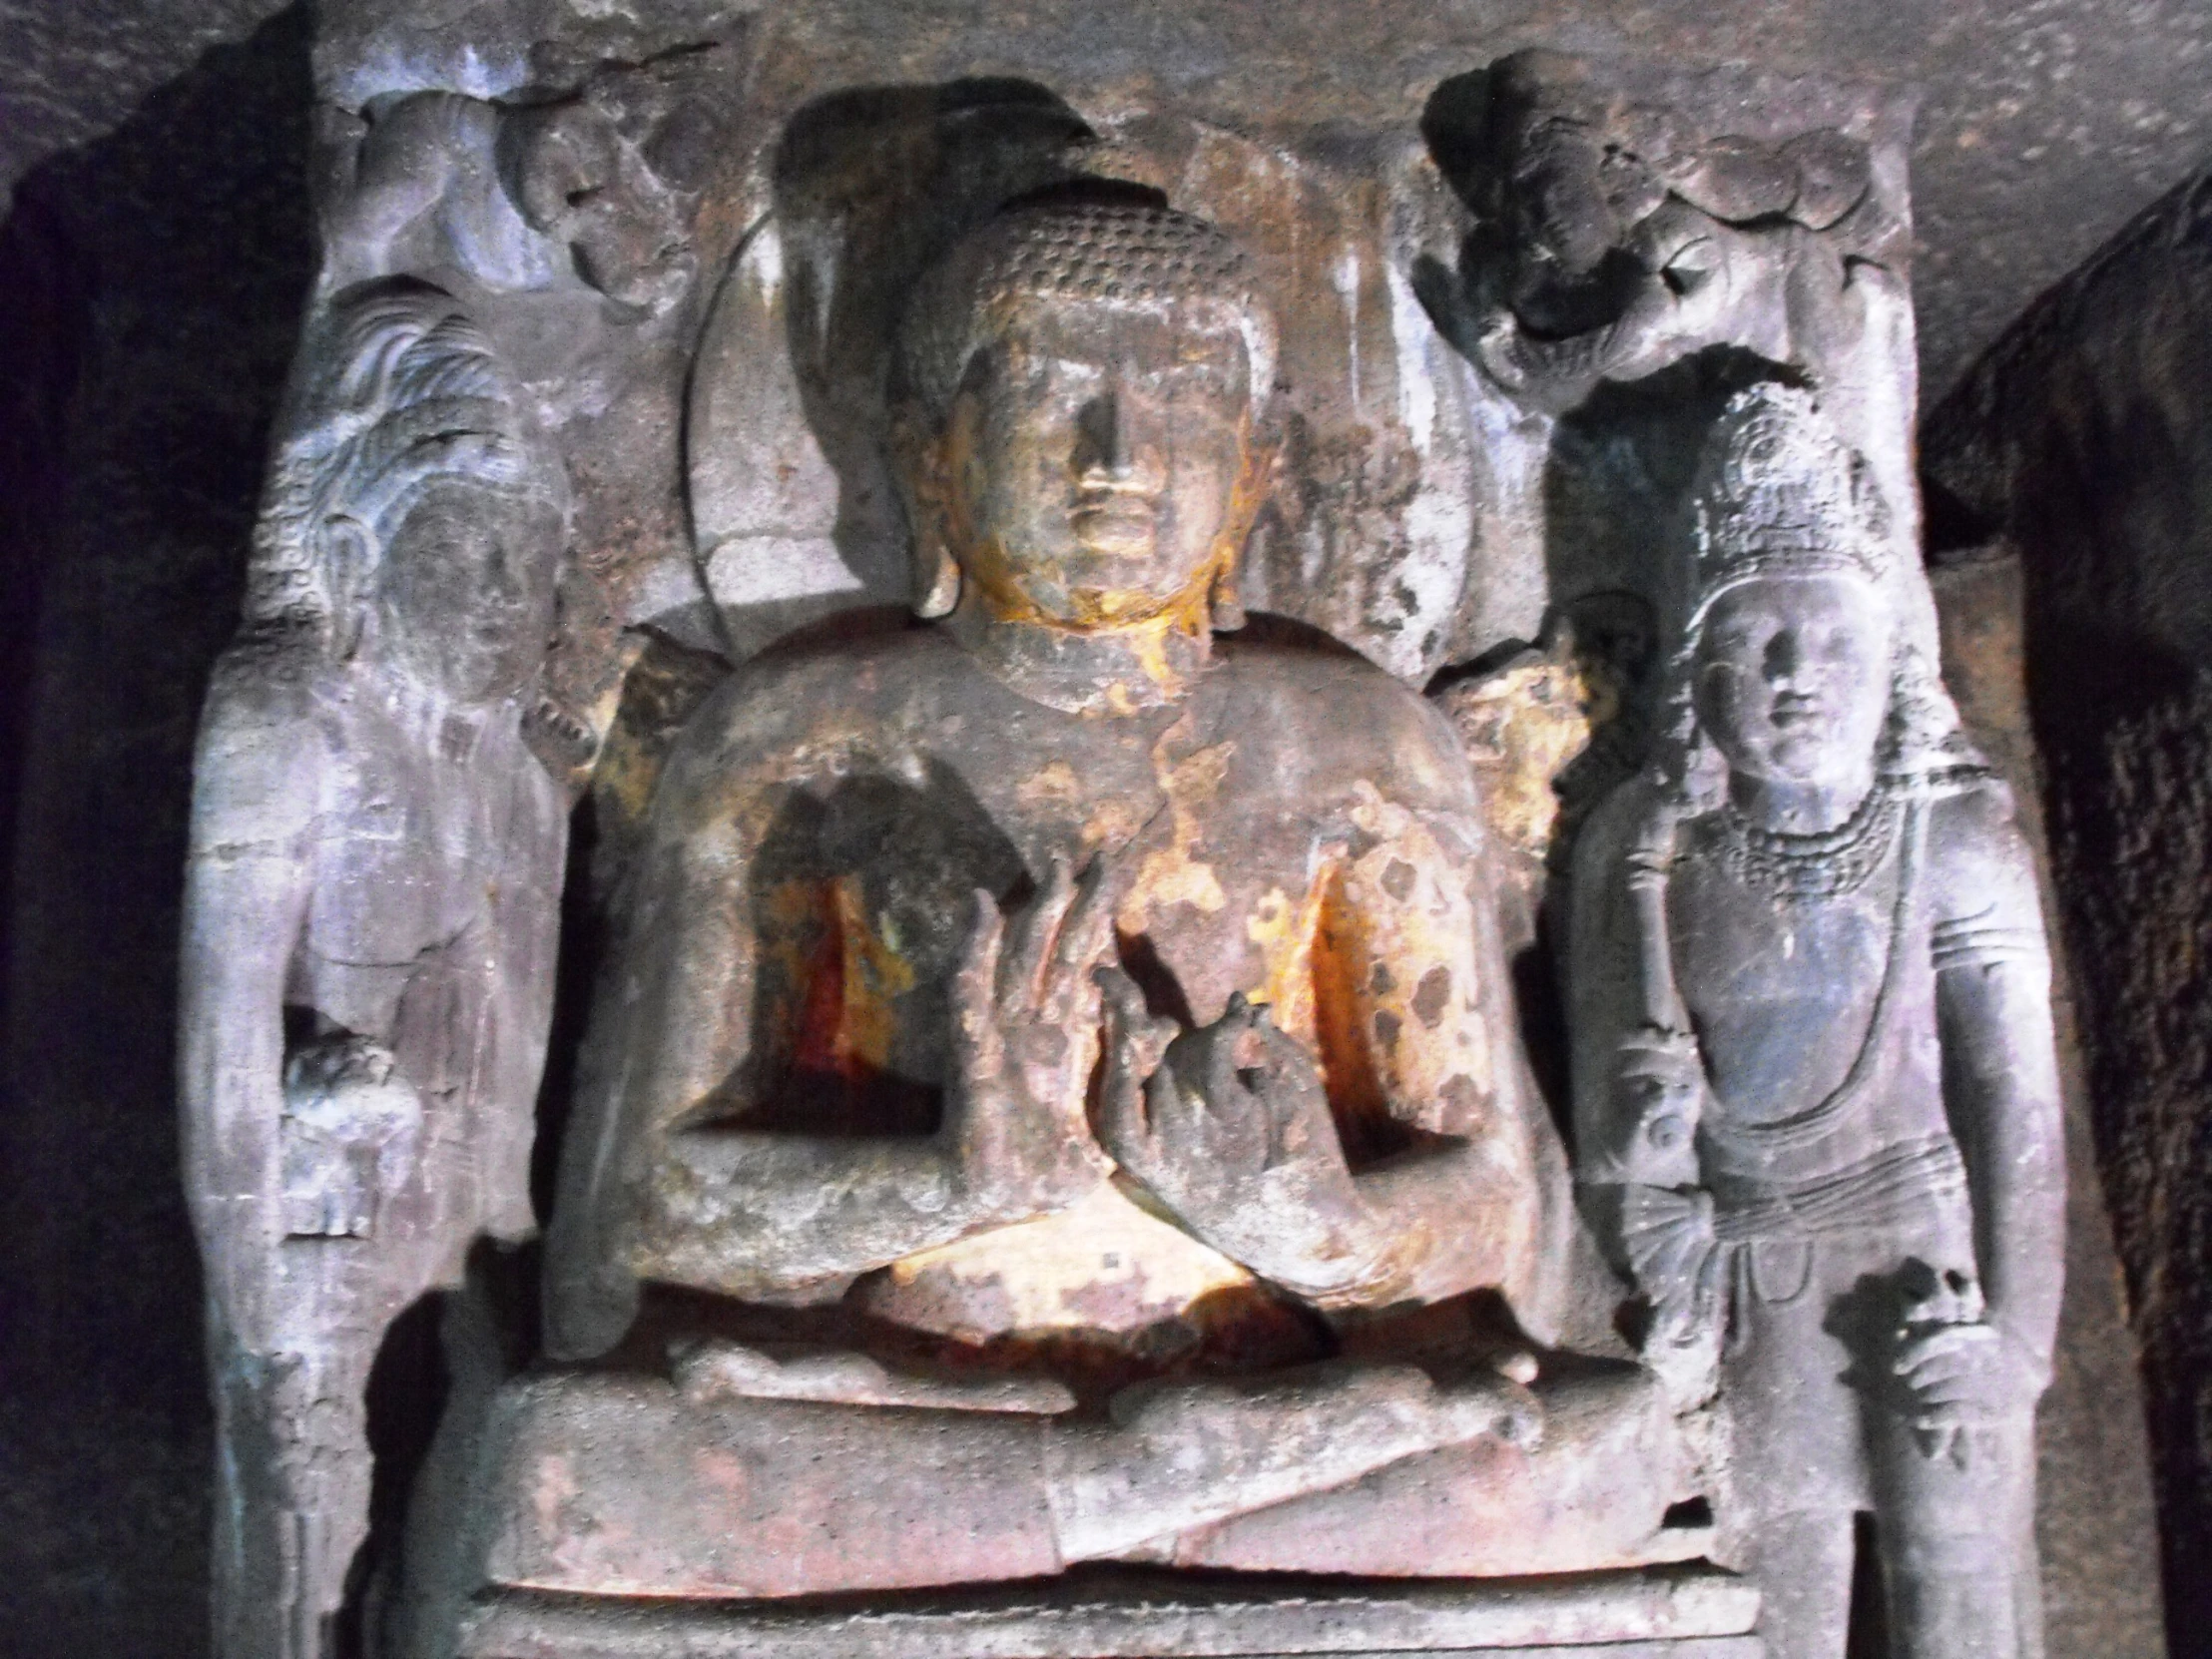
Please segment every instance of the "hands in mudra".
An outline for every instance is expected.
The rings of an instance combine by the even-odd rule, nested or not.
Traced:
[[[1289,1290],[1325,1297],[1365,1288],[1385,1274],[1331,1113],[1319,1064],[1302,1044],[1276,1027],[1267,1008],[1235,994],[1220,1019],[1195,1029],[1150,1013],[1138,984],[1112,960],[1121,862],[1095,857],[1078,876],[1057,856],[1036,898],[1007,915],[982,891],[953,988],[952,1078],[944,1126],[974,1203],[1008,1220],[1067,1207],[1116,1172],[1195,1237]],[[1094,1129],[1090,1107],[1093,1070],[1102,1070]]]
[[[1234,993],[1220,1020],[1194,1029],[1150,1014],[1139,986],[1119,968],[1103,965],[1095,974],[1104,999],[1106,1048],[1098,1127],[1105,1147],[1127,1176],[1196,1237],[1267,1279],[1320,1301],[1375,1290],[1390,1275],[1390,1265],[1348,1164],[1316,1060],[1302,1044],[1275,1026],[1269,1009]]]

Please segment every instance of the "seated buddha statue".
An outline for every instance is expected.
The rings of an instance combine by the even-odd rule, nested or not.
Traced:
[[[1640,1368],[1556,1353],[1574,1228],[1562,1152],[1520,1055],[1494,924],[1476,785],[1445,720],[1381,669],[1285,623],[1236,630],[1235,564],[1263,497],[1277,332],[1251,262],[1224,233],[1151,197],[1096,187],[1017,202],[956,244],[912,293],[893,377],[895,447],[916,541],[918,623],[815,632],[753,660],[691,718],[664,767],[592,1018],[547,1246],[546,1343],[554,1363],[505,1384],[477,1424],[463,1498],[474,1582],[580,1595],[745,1598],[1037,1579],[1087,1561],[1401,1575],[1542,1572],[1695,1553],[1663,1519],[1687,1478],[1666,1407]]]

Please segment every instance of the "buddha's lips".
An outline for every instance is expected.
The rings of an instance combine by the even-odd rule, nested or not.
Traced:
[[[1070,523],[1080,540],[1104,551],[1147,548],[1154,541],[1158,516],[1158,495],[1149,491],[1123,487],[1081,489],[1070,513]]]

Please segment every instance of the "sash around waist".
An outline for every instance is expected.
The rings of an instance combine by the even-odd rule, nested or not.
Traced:
[[[1968,1189],[1962,1157],[1952,1136],[1942,1132],[1923,1140],[1890,1146],[1840,1171],[1797,1184],[1767,1183],[1735,1175],[1714,1174],[1707,1185],[1714,1202],[1714,1237],[1727,1244],[1795,1240],[1849,1233],[1883,1231],[1953,1214],[1952,1204],[1965,1201]]]

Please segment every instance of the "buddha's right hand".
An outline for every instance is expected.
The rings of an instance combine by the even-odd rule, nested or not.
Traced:
[[[974,920],[952,987],[952,1070],[942,1133],[952,1152],[967,1201],[985,1216],[1012,1221],[1064,1207],[1103,1181],[1113,1167],[1090,1133],[1085,1106],[1089,1079],[1099,1053],[1099,993],[1091,975],[1111,942],[1114,904],[1104,860],[1095,860],[1075,880],[1064,857],[1055,856],[1047,881],[1032,902],[1005,916],[987,891],[976,890]]]

